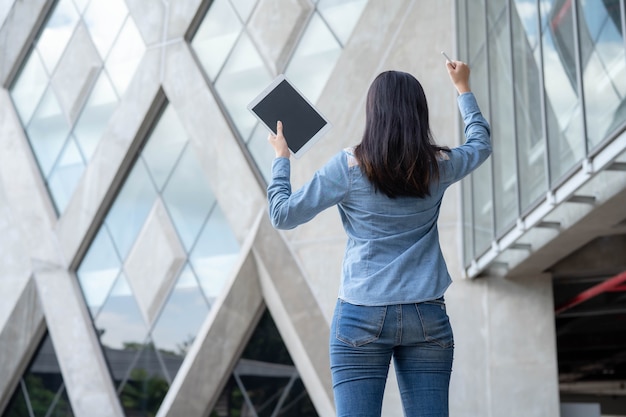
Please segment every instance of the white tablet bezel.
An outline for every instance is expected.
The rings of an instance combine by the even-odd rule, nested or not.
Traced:
[[[330,122],[311,102],[284,74],[280,74],[256,97],[248,104],[247,108],[266,128],[274,134],[276,134],[276,126],[270,126],[252,109],[264,99],[281,83],[285,81],[299,94],[310,107],[325,123],[323,127],[319,130],[310,138],[306,142],[298,151],[294,152],[290,145],[289,148],[291,153],[294,157],[299,158],[308,150],[325,134],[333,127]],[[287,142],[289,146],[289,138],[286,137]]]

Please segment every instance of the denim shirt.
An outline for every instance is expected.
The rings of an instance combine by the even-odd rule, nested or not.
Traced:
[[[413,303],[436,299],[442,296],[452,282],[439,243],[437,221],[444,192],[448,187],[474,170],[491,155],[490,126],[484,118],[472,93],[465,93],[458,96],[458,105],[465,124],[466,142],[462,145],[439,154],[440,179],[430,184],[430,195],[424,198],[410,197],[389,198],[383,192],[377,192],[360,167],[350,148],[346,149],[333,156],[304,186],[292,193],[290,181],[290,160],[284,157],[274,159],[272,167],[272,179],[267,190],[271,223],[275,228],[290,229],[308,221],[327,208],[336,205],[348,238],[344,254],[339,298],[352,304],[374,306]]]

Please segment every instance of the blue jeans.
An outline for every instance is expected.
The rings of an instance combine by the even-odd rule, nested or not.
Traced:
[[[330,347],[330,360],[337,417],[380,417],[384,391],[391,358],[393,357],[405,417],[448,417],[448,395],[453,356],[453,335],[443,299],[415,304],[391,305],[378,307],[353,305],[341,300],[337,302],[331,326]]]

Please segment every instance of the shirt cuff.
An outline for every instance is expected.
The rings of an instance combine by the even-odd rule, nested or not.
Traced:
[[[272,167],[272,178],[279,178],[281,177],[286,178],[290,178],[290,159],[285,157],[278,157],[273,160]]]

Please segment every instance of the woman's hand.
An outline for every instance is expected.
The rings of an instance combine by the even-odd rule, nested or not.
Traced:
[[[268,137],[269,142],[275,150],[275,157],[283,157],[290,158],[290,152],[286,141],[283,134],[283,129],[282,122],[278,120],[276,129],[277,133],[275,136],[271,132]]]
[[[468,65],[461,61],[447,61],[446,66],[451,80],[458,92],[460,94],[471,91],[469,85],[469,80],[470,70]]]

